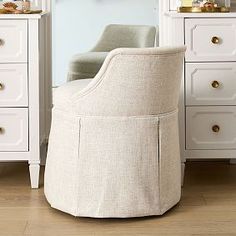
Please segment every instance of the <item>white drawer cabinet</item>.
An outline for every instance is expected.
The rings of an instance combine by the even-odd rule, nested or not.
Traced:
[[[48,59],[46,57],[46,51],[49,49],[46,41],[46,26],[47,14],[33,14],[31,15],[0,15],[0,161],[28,161],[29,165],[31,184],[32,188],[37,188],[39,183],[39,173],[42,154],[46,154],[46,142],[48,131],[46,127],[46,117],[49,117],[45,98],[51,93],[47,92],[51,90],[50,83],[50,75],[47,70]]]
[[[186,114],[186,141],[187,149],[195,149],[199,150],[206,149],[212,150],[211,149],[217,150],[222,149],[236,149],[236,107],[226,106],[228,107],[219,107],[213,106],[209,107],[207,106],[201,107],[187,107]]]
[[[226,62],[228,63],[186,63],[185,68],[185,78],[186,90],[185,88],[186,105],[190,106],[197,105],[236,105],[236,63]]]
[[[24,62],[27,62],[27,37],[28,31],[27,24],[27,20],[1,20],[0,23],[0,63]]]
[[[28,105],[28,81],[27,64],[0,64],[0,107],[27,107]]]
[[[28,150],[28,108],[23,108],[13,109],[15,108],[8,109],[4,108],[0,108],[0,152],[27,152]]]
[[[178,13],[173,5],[175,1],[169,0],[159,0],[160,30],[160,46],[174,46],[186,44],[187,48],[185,59],[179,106],[180,142],[181,146],[182,166],[183,174],[186,160],[191,159],[236,159],[236,56],[236,12],[224,13]]]
[[[211,19],[185,19],[185,41],[188,48],[186,54],[186,61],[222,61],[236,61],[236,19],[232,18],[226,19],[219,19],[215,18]]]

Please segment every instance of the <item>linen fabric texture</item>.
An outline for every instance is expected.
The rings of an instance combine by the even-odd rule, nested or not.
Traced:
[[[79,80],[67,83],[56,90],[52,124],[49,141],[48,154],[45,173],[45,195],[52,207],[76,216],[102,218],[118,218],[137,217],[163,214],[172,207],[179,202],[181,194],[181,165],[179,147],[178,122],[178,112],[177,108],[181,81],[185,47],[168,48],[127,49],[116,49],[109,53],[101,69],[93,80]]]

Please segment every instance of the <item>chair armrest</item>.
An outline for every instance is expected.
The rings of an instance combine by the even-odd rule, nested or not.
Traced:
[[[116,49],[110,52],[100,70],[93,80],[83,89],[79,91],[79,84],[74,83],[74,87],[71,91],[65,93],[65,98],[61,98],[61,100],[65,99],[64,108],[69,109],[79,115],[100,116],[118,116],[122,115],[127,116],[154,115],[172,111],[177,107],[184,54],[186,47],[179,47],[173,48],[165,47],[163,48],[145,48],[139,49],[124,48]]]

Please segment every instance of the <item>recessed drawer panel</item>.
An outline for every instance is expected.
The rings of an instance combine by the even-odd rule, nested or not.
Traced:
[[[186,148],[190,150],[197,149],[210,149],[214,150],[219,149],[236,149],[236,107],[187,107],[186,122]]]
[[[236,105],[236,63],[203,63],[186,63],[186,72],[185,76],[186,84],[186,104],[189,105]]]
[[[0,20],[0,63],[22,62],[27,62],[27,21],[25,20]]]
[[[21,152],[28,151],[28,109],[26,108],[20,108],[12,109],[0,108],[0,152],[10,152],[16,151]]]
[[[27,75],[27,65],[22,64],[0,64],[0,107],[15,107],[28,106],[28,102]]]
[[[234,18],[221,19],[217,18],[209,19],[206,18],[202,19],[185,19],[185,39],[187,47],[186,57],[186,61],[220,61],[236,61],[236,19]]]

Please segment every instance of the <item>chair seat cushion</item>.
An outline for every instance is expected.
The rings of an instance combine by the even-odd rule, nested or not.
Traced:
[[[78,79],[91,78],[95,77],[98,72],[100,69],[105,59],[108,54],[108,52],[87,52],[89,53],[78,54],[73,57],[69,65],[69,71],[68,80],[74,80]]]
[[[72,105],[71,103],[73,95],[78,93],[80,91],[87,87],[88,85],[92,80],[93,79],[81,79],[83,80],[78,80],[69,82],[57,88],[56,89],[54,95],[54,105],[55,107],[59,107],[64,110],[67,110],[68,106]]]

